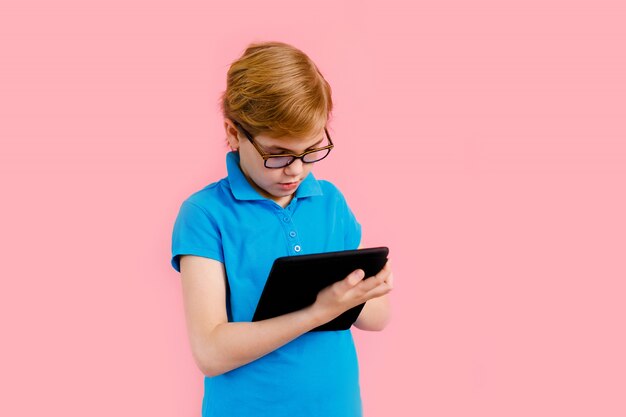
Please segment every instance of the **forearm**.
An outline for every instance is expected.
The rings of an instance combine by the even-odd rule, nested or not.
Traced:
[[[286,344],[301,335],[331,320],[347,310],[368,300],[374,301],[374,307],[366,305],[365,316],[379,316],[386,319],[387,315],[382,315],[389,307],[377,307],[378,303],[383,306],[389,302],[383,296],[389,292],[391,288],[388,282],[391,271],[386,265],[377,275],[366,280],[362,270],[356,270],[345,278],[325,288],[318,293],[315,303],[301,310],[258,322],[223,322],[213,326],[211,330],[206,332],[205,341],[198,343],[196,359],[205,375],[210,376],[219,375],[254,361]]]
[[[379,331],[384,329],[390,320],[391,316],[391,309],[389,295],[386,294],[380,297],[369,300],[365,305],[354,325],[361,330],[375,331]]]
[[[217,325],[210,333],[209,339],[204,350],[203,373],[208,376],[213,376],[221,374],[251,362],[269,353],[286,344],[301,335],[323,324],[328,321],[311,306],[304,309],[288,314],[257,322],[230,322]]]

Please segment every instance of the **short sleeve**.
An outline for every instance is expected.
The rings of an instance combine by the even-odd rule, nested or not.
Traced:
[[[171,264],[176,271],[180,272],[180,255],[195,255],[210,258],[224,263],[221,235],[216,223],[206,210],[195,204],[189,201],[184,201],[180,209],[174,225],[172,237],[172,251]]]
[[[348,205],[344,197],[340,194],[342,206],[343,214],[343,218],[345,238],[345,246],[347,250],[353,249],[357,249],[360,245],[362,234],[361,225],[357,220],[354,214]]]

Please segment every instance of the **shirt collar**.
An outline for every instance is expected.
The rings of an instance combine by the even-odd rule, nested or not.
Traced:
[[[260,195],[252,186],[248,181],[241,170],[240,165],[240,158],[238,152],[230,151],[226,157],[226,161],[228,176],[228,181],[232,192],[235,198],[239,200],[265,200],[266,198]],[[323,195],[321,188],[313,173],[309,172],[307,176],[301,183],[295,193],[296,198],[310,197]]]

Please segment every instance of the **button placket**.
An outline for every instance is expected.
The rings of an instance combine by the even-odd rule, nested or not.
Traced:
[[[286,210],[281,210],[277,214],[283,227],[287,239],[288,249],[290,255],[294,255],[298,254],[302,252],[302,246],[298,238],[298,234],[295,226],[289,212]]]

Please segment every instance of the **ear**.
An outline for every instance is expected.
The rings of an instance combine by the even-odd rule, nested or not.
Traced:
[[[239,131],[230,119],[224,119],[224,125],[227,138],[230,147],[233,151],[237,151],[239,148]]]

